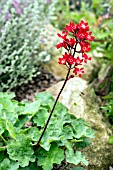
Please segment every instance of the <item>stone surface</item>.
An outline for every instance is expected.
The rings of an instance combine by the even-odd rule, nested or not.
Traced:
[[[108,170],[109,166],[113,164],[113,145],[108,144],[108,140],[110,135],[112,134],[111,127],[108,120],[103,115],[99,107],[99,103],[100,101],[95,94],[94,90],[86,84],[88,82],[80,78],[74,78],[70,80],[69,80],[59,100],[66,106],[69,108],[70,113],[75,114],[79,119],[79,117],[84,119],[90,126],[95,132],[95,137],[92,142],[92,145],[84,149],[84,153],[88,159],[89,161],[89,166],[84,168],[86,169],[84,170]],[[55,85],[48,89],[48,91],[52,93],[54,97],[56,97],[63,83],[63,80]]]

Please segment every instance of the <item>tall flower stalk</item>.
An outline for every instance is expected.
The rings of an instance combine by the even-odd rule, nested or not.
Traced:
[[[74,75],[78,75],[80,78],[84,72],[83,63],[87,63],[88,60],[91,60],[91,56],[90,58],[86,53],[90,51],[91,50],[90,43],[94,38],[95,37],[91,35],[92,33],[93,32],[89,32],[89,29],[88,22],[81,20],[80,23],[76,24],[72,22],[69,23],[71,24],[64,26],[66,27],[62,30],[62,34],[57,34],[62,40],[62,42],[58,43],[56,46],[57,50],[58,49],[63,47],[66,51],[59,60],[58,63],[66,66],[68,70],[65,80],[61,89],[56,99],[54,104],[47,121],[40,137],[36,145],[36,148],[40,146],[40,143],[43,136],[46,130],[51,118],[54,111],[55,107],[62,92],[66,84],[69,79],[74,77]],[[70,71],[73,70],[73,74],[70,75]],[[77,49],[78,46],[80,48],[79,52]],[[78,56],[75,55],[77,54]]]

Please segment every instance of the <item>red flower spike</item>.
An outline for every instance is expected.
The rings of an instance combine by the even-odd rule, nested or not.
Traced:
[[[80,78],[84,72],[84,68],[75,68],[73,72],[73,74],[74,72],[76,76],[77,74]]]
[[[88,22],[84,22],[82,19],[81,21],[78,25],[78,28],[84,30],[84,31],[88,31],[89,29]]]
[[[82,54],[83,60],[86,64],[87,62],[87,60],[91,60],[91,57],[88,57],[88,55],[84,53]]]
[[[91,49],[90,45],[90,41],[93,41],[94,37],[93,35],[92,37],[92,32],[89,32],[89,29],[88,22],[82,21],[79,22],[81,23],[75,24],[72,22],[71,21],[68,25],[67,24],[60,35],[58,32],[58,36],[63,39],[63,42],[57,44],[56,47],[58,49],[62,47],[66,49],[67,51],[68,52],[64,54],[62,58],[59,58],[59,64],[61,64],[65,65],[70,69],[74,69],[73,73],[79,76],[82,76],[83,72],[84,74],[84,69],[82,68],[76,67],[83,64],[84,63],[82,62],[87,63],[88,60],[91,60],[91,56],[90,58],[85,52],[89,52]],[[78,56],[79,57],[75,57],[76,53],[82,55],[82,58]],[[78,45],[82,48],[78,51],[77,52],[77,47]],[[68,37],[68,33],[70,33],[72,37],[70,38]],[[69,79],[74,76],[72,74],[69,78]]]

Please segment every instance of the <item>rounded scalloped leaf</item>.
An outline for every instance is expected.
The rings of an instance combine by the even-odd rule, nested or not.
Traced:
[[[6,158],[1,162],[0,166],[0,170],[18,170],[19,166],[19,163],[17,162],[12,161],[7,158]]]
[[[42,166],[43,170],[51,170],[53,166],[54,162],[56,164],[60,164],[62,160],[63,162],[64,158],[64,150],[61,149],[61,147],[60,149],[56,143],[52,143],[50,150],[48,152],[43,149],[42,149],[37,153],[37,157],[38,159],[37,164],[40,166]]]
[[[18,141],[13,141],[8,145],[7,152],[9,155],[9,157],[11,160],[18,161],[18,162],[21,167],[24,167],[29,165],[29,162],[34,162],[35,160],[34,152],[31,145],[30,144],[30,143],[29,139],[24,136],[20,135],[20,141],[18,137]]]
[[[37,126],[44,127],[45,124],[48,118],[50,113],[46,110],[48,109],[43,108],[42,109],[41,108],[35,116],[34,115],[33,121]]]
[[[76,151],[76,152],[75,154],[72,148],[71,149],[67,149],[65,153],[66,153],[66,158],[67,162],[72,164],[77,165],[80,163],[82,163],[87,166],[88,164],[88,162],[85,157],[80,151]]]
[[[37,100],[41,102],[41,106],[42,105],[46,106],[47,105],[51,108],[53,105],[55,100],[49,92],[40,92],[42,93],[37,93],[35,96],[35,100]]]

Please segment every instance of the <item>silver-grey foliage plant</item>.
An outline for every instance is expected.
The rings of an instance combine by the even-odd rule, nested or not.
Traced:
[[[56,0],[43,0],[45,1],[39,0],[6,0],[8,1],[1,0],[0,3],[0,91],[4,91],[16,87],[16,86],[26,82],[31,79],[39,73],[41,63],[46,61],[50,59],[51,57],[51,49],[45,50],[44,47],[46,45],[40,45],[43,44],[49,40],[49,43],[52,44],[52,43],[47,34],[45,36],[44,28],[46,28],[46,25],[50,23],[54,18],[54,12],[55,8]]]

